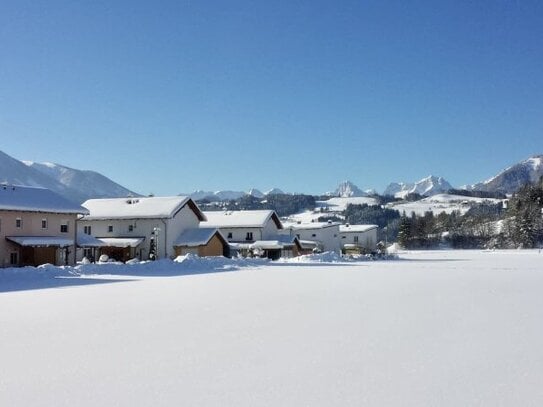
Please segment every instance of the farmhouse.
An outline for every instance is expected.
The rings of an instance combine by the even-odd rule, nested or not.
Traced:
[[[116,260],[125,261],[133,258],[144,259],[172,258],[181,251],[193,250],[202,253],[222,254],[227,250],[219,237],[215,240],[211,234],[207,240],[200,234],[196,240],[195,232],[191,235],[186,234],[191,230],[198,229],[200,222],[206,220],[205,215],[190,197],[180,196],[168,197],[137,197],[106,199],[90,199],[82,204],[90,213],[80,218],[79,227],[80,233],[96,237],[104,244],[100,249],[100,253],[105,254]],[[90,254],[91,246],[85,248],[85,255]]]
[[[0,189],[0,267],[17,266],[35,266],[47,263],[58,265],[73,265],[75,261],[76,223],[78,214],[86,214],[87,210],[78,205],[71,202],[50,190],[41,188],[1,184]]]
[[[341,239],[341,247],[344,252],[348,252],[353,251],[358,253],[371,252],[376,250],[378,225],[356,225],[346,224],[344,225],[340,225],[339,228]]]

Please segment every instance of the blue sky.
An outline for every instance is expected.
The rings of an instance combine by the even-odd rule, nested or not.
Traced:
[[[543,151],[543,3],[538,1],[384,1],[281,1],[65,2],[13,1],[0,4],[0,149],[19,159],[56,162],[77,168],[97,170],[139,193],[174,194],[200,189],[213,190],[279,187],[292,192],[318,193],[333,189],[340,180],[349,179],[363,188],[382,190],[391,181],[414,181],[431,174],[445,177],[454,185],[477,182],[518,161]]]

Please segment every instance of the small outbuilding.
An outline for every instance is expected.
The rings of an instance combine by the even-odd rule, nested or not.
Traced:
[[[215,228],[196,228],[184,231],[177,239],[174,243],[174,249],[177,256],[190,253],[195,254],[201,257],[210,256],[220,256],[229,257],[229,247],[228,243],[219,230]]]

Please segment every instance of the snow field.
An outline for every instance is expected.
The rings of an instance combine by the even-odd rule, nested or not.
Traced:
[[[165,406],[177,405],[222,406],[333,406],[542,406],[543,344],[543,255],[535,251],[440,251],[400,253],[401,261],[348,263],[268,264],[223,272],[164,277],[134,277],[132,281],[0,293],[0,361],[0,405],[49,406]]]

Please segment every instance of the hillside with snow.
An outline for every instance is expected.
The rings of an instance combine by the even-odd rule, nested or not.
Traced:
[[[404,201],[388,203],[386,206],[391,209],[397,210],[401,213],[405,212],[408,216],[413,212],[417,215],[422,216],[427,212],[432,212],[435,216],[443,212],[449,214],[455,211],[464,214],[475,204],[488,203],[496,204],[503,201],[499,199],[480,198],[474,197],[468,197],[460,195],[444,194],[437,194],[432,196],[424,198],[420,200],[412,202],[406,202]]]
[[[80,170],[53,163],[38,163],[30,161],[22,161],[25,165],[38,171],[56,180],[66,188],[71,198],[79,202],[83,202],[88,199],[93,198],[107,198],[133,196],[139,196],[135,192],[131,191],[97,172],[88,170]]]
[[[475,190],[489,192],[498,192],[507,194],[511,194],[517,191],[522,185],[536,183],[543,175],[543,155],[536,155],[507,168],[488,180],[464,187],[469,190]]]
[[[37,163],[29,161],[20,161],[0,151],[0,182],[16,185],[40,187],[49,189],[57,193],[75,203],[80,203],[90,198],[115,197],[122,197],[137,194],[123,187],[97,172],[78,170],[57,164],[49,163]]]

